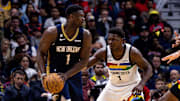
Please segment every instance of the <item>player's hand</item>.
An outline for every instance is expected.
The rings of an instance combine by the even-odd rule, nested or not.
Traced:
[[[141,95],[141,91],[142,93],[143,91],[144,86],[141,84],[137,85],[132,91],[132,94],[137,95]]]
[[[175,36],[175,44],[172,44],[172,48],[174,48],[180,45],[180,37],[178,33],[176,32],[174,32]]]
[[[61,78],[64,80],[64,83],[67,79],[67,75],[64,73],[58,73],[58,74],[60,77]]]
[[[41,80],[45,80],[43,79],[48,75],[46,73],[42,73],[40,74],[41,76]]]
[[[167,64],[168,64],[172,61],[176,59],[180,56],[180,50],[178,51],[177,51],[169,55],[162,58],[161,60],[163,61],[167,61],[168,60]]]

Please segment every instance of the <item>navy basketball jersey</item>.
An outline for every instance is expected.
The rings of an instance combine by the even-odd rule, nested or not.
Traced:
[[[55,42],[52,43],[50,47],[48,57],[48,62],[50,62],[46,65],[49,65],[50,68],[50,72],[61,72],[63,73],[67,71],[73,67],[74,65],[75,64],[80,61],[80,51],[82,46],[83,40],[83,28],[81,27],[79,27],[74,35],[71,39],[69,38],[68,37],[64,30],[64,25],[62,24],[58,24],[57,27],[58,36]]]

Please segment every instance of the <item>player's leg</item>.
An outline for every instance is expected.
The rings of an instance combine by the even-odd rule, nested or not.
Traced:
[[[71,97],[71,101],[83,101],[83,95],[82,88],[81,73],[79,73],[77,74],[71,78],[69,80],[69,85],[70,83],[69,88],[69,89]]]
[[[110,91],[107,90],[109,89],[104,88],[103,91],[102,91],[97,99],[97,101],[118,101],[116,99],[116,95],[114,94]]]
[[[65,83],[63,90],[60,92],[60,95],[64,96],[65,99],[69,101],[71,98],[70,97],[69,88],[68,81],[69,83],[68,79]],[[58,100],[58,101],[62,101],[60,100],[61,98],[60,96]]]

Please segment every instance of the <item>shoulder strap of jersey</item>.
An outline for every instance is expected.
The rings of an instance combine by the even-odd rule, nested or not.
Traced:
[[[79,31],[78,36],[79,39],[83,39],[83,35],[84,29],[81,27],[79,27]]]
[[[131,54],[132,46],[131,44],[129,51],[129,61],[131,63],[132,63],[131,55],[130,54]],[[134,65],[134,64],[130,64],[133,65]]]
[[[57,31],[58,37],[61,32],[62,34],[61,24],[57,24],[59,25],[56,25]]]

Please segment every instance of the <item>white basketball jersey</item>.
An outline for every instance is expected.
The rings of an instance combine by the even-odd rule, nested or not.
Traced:
[[[115,87],[121,87],[130,85],[139,83],[141,79],[140,75],[138,71],[138,67],[136,65],[132,65],[130,60],[130,56],[129,56],[131,49],[132,46],[129,44],[125,44],[125,50],[123,55],[121,59],[119,60],[117,60],[113,58],[111,50],[109,46],[107,46],[107,65],[109,69],[109,80],[108,85],[110,84],[112,88]]]

